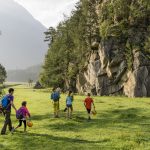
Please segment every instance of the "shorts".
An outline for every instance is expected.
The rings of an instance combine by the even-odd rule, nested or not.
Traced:
[[[91,112],[91,109],[86,108],[88,109],[87,110],[88,114],[92,113]]]
[[[55,101],[57,102],[54,102],[54,110],[55,112],[59,111],[59,101]]]
[[[22,120],[24,118],[23,115],[17,115],[16,113],[16,118],[20,120]]]
[[[67,109],[69,109],[70,108],[73,112],[73,106],[71,105],[67,105]]]
[[[71,108],[73,106],[71,105],[67,105],[67,107]]]

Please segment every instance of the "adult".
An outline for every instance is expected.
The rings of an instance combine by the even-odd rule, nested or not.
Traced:
[[[6,133],[7,125],[9,127],[9,131],[11,131],[13,129],[11,119],[11,107],[13,107],[16,112],[17,110],[13,102],[14,100],[14,95],[13,97],[14,91],[13,87],[12,89],[11,87],[8,91],[9,93],[10,94],[6,95],[8,102],[7,106],[4,111],[5,118],[4,125],[1,131],[1,135],[7,134]]]

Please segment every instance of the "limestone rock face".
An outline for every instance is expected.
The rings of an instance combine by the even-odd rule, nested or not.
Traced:
[[[147,53],[148,49],[145,48],[145,43],[149,37],[150,18],[146,16],[137,18],[130,15],[129,11],[124,10],[124,15],[116,13],[110,26],[105,22],[109,21],[104,19],[108,17],[102,14],[107,12],[105,8],[110,5],[111,1],[105,0],[97,0],[97,5],[95,10],[98,15],[100,19],[97,26],[101,26],[100,30],[106,31],[108,32],[101,32],[107,34],[106,38],[101,39],[99,42],[93,42],[91,46],[91,51],[86,70],[80,72],[77,78],[76,86],[77,90],[81,93],[90,92],[95,95],[125,95],[129,97],[150,97],[150,52]],[[134,6],[134,1],[130,0],[125,4]],[[125,32],[122,32],[122,22],[124,22]],[[119,14],[121,16],[115,16]]]
[[[128,76],[128,80],[124,85],[124,91],[125,95],[126,95],[130,97],[150,97],[150,61],[140,52],[138,51],[134,53],[134,61],[133,65],[134,71],[129,73]]]
[[[102,95],[119,94],[123,93],[123,84],[122,84],[125,79],[124,75],[127,69],[127,65],[125,60],[123,59],[124,57],[122,54],[118,55],[119,54],[118,50],[115,49],[111,51],[112,47],[110,44],[112,41],[108,41],[109,44],[103,43],[100,45],[98,50],[93,52],[91,55],[87,69],[84,73],[80,74],[77,80],[77,87],[78,91],[83,92],[90,92],[94,94],[95,95]],[[113,56],[116,52],[117,54]]]
[[[77,81],[77,88],[80,93],[83,93],[90,92],[95,95],[114,95],[123,94],[129,97],[149,97],[150,95],[150,60],[144,56],[145,55],[138,51],[134,53],[134,56],[133,71],[128,71],[127,68],[127,63],[123,55],[118,52],[114,57],[110,58],[109,55],[108,49],[101,45],[98,51],[93,52],[91,55],[87,69],[84,73],[80,73],[78,76]],[[115,51],[110,52],[115,54]]]

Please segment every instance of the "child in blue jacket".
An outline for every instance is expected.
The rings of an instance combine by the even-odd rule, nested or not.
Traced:
[[[66,99],[67,115],[67,118],[71,119],[73,110],[73,98],[72,91],[69,91],[69,93]]]

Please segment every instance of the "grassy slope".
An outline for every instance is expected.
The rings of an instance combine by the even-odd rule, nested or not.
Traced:
[[[119,150],[138,149],[136,150],[150,149],[150,103],[149,99],[132,99],[116,97],[95,97],[96,106],[98,114],[90,123],[86,119],[86,114],[85,110],[83,106],[83,96],[75,96],[74,107],[74,116],[72,120],[66,120],[64,116],[66,115],[61,111],[61,119],[53,119],[52,114],[53,111],[51,102],[49,100],[49,93],[45,91],[35,91],[31,89],[26,88],[22,86],[16,86],[15,99],[15,104],[19,107],[22,100],[28,100],[28,107],[31,112],[34,125],[34,128],[28,129],[28,133],[25,134],[21,132],[23,128],[19,129],[14,135],[9,134],[5,136],[0,136],[0,146],[2,150],[12,150],[16,149],[21,150],[33,150],[37,149],[42,150],[55,150],[53,149],[64,150],[68,149],[77,150],[110,150]],[[63,95],[61,101],[61,110],[65,109],[65,95]],[[13,122],[16,127],[17,123],[14,114],[14,109],[12,116]],[[0,129],[2,126],[3,122],[3,118],[4,117],[0,116]]]

